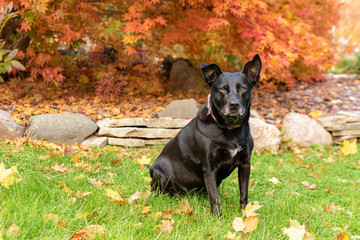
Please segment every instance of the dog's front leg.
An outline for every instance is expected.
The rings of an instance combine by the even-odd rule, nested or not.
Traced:
[[[216,177],[215,173],[211,171],[204,171],[204,176],[205,184],[208,195],[212,213],[214,213],[218,215],[221,215],[220,210],[220,205],[217,192]]]
[[[240,205],[243,210],[247,204],[248,200],[248,188],[250,173],[250,157],[249,157],[243,160],[238,167],[238,176],[240,192]]]

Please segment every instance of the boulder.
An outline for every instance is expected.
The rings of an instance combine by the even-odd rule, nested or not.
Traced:
[[[103,147],[107,145],[108,139],[107,137],[100,137],[93,135],[85,139],[82,143],[82,145],[87,146]]]
[[[64,141],[66,143],[71,145],[77,142],[83,142],[85,138],[91,135],[96,131],[98,127],[91,119],[84,115],[76,113],[63,113],[59,114],[43,114],[34,116],[29,119],[29,126],[27,131],[28,135],[36,139],[43,140],[47,140],[55,143],[60,144]]]
[[[284,138],[286,140],[291,140],[289,144],[292,146],[308,147],[315,144],[326,145],[331,145],[333,142],[331,134],[322,127],[319,123],[305,115],[300,114],[291,112],[285,115],[282,125],[285,131]]]
[[[192,99],[176,100],[172,102],[161,112],[159,114],[160,117],[183,118],[186,119],[191,119],[195,117],[197,113],[199,108],[198,109],[197,103],[195,99],[191,98]]]
[[[170,87],[174,90],[178,90],[187,91],[191,89],[196,90],[205,89],[206,85],[200,69],[194,67],[188,62],[184,60],[181,59],[176,61],[172,64],[172,66],[169,78],[169,83]]]
[[[11,118],[11,114],[5,111],[0,110],[0,138],[5,139],[13,139],[15,138],[24,136],[25,128],[25,127],[19,125],[14,121]]]
[[[274,125],[270,124],[267,123],[259,118],[250,118],[249,122],[250,126],[251,133],[253,137],[255,146],[254,147],[255,149],[259,149],[268,148],[274,150],[278,150],[280,145],[281,139],[281,134],[279,130]]]

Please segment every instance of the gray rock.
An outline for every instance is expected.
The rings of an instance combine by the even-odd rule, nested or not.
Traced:
[[[13,139],[19,137],[24,137],[25,127],[19,125],[14,121],[11,118],[11,114],[5,111],[0,110],[0,138],[5,139]]]
[[[291,146],[309,147],[314,144],[326,145],[330,145],[333,143],[331,134],[322,127],[319,123],[305,115],[300,114],[291,112],[291,113],[286,114],[283,121],[282,126],[285,130],[284,139],[287,140],[291,140],[289,144]]]
[[[191,89],[196,90],[204,89],[206,86],[204,79],[199,68],[196,68],[192,66],[187,62],[183,60],[179,60],[175,62],[174,62],[172,66],[169,78],[169,83],[170,87],[174,90],[178,90],[187,91]]]
[[[138,128],[132,127],[114,128],[110,128],[102,127],[104,128],[100,128],[98,135],[101,136],[117,137],[122,138],[144,138],[148,139],[167,138],[172,138],[176,136],[176,134],[182,129],[172,129],[150,128]]]
[[[106,146],[108,141],[107,137],[100,137],[93,135],[85,139],[82,143],[82,145],[87,146],[91,146],[102,147]]]
[[[256,110],[251,110],[250,113],[250,118],[255,118],[262,119],[262,118],[258,113]]]
[[[276,128],[276,126],[269,124],[258,118],[250,118],[249,122],[250,126],[251,133],[253,137],[255,146],[254,145],[255,149],[258,149],[269,148],[273,150],[278,150],[280,145],[281,139],[281,135],[280,131]]]
[[[188,124],[191,120],[189,119],[183,119],[161,118],[157,119],[155,118],[126,118],[122,119],[103,119],[98,121],[97,123],[100,128],[105,127],[113,128],[120,127],[137,127],[158,128],[182,128]]]
[[[96,131],[98,127],[91,119],[84,115],[76,113],[63,113],[61,114],[46,114],[38,115],[34,116],[29,119],[29,126],[27,131],[28,135],[36,139],[43,140],[47,140],[55,143],[60,144],[64,141],[66,143],[71,145],[77,142],[83,142],[85,138],[91,135]]]
[[[163,117],[180,118],[191,119],[195,117],[197,113],[199,108],[198,109],[197,103],[195,99],[191,98],[192,99],[176,100],[174,101],[169,104],[163,111],[159,113],[159,117]]]

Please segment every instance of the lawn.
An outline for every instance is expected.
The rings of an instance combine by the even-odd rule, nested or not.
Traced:
[[[18,172],[16,175],[20,181],[6,188],[0,185],[0,239],[67,239],[81,235],[87,230],[77,231],[87,227],[95,229],[97,239],[226,239],[235,233],[232,225],[235,217],[243,217],[239,205],[239,194],[236,171],[222,183],[218,190],[221,201],[222,216],[218,217],[209,213],[209,204],[206,194],[191,193],[185,196],[165,196],[148,195],[149,171],[141,165],[149,160],[153,163],[163,146],[143,148],[131,148],[109,147],[98,149],[79,146],[61,146],[29,139],[21,139],[14,142],[0,141],[0,162],[4,163],[6,168],[17,165]],[[262,207],[256,211],[260,216],[256,230],[248,233],[236,232],[236,236],[243,236],[247,239],[288,239],[281,229],[290,227],[290,220],[296,220],[305,227],[307,239],[335,239],[338,234],[345,232],[352,238],[360,237],[360,153],[344,156],[339,146],[326,147],[314,146],[309,149],[285,149],[276,153],[267,151],[255,152],[252,159],[252,169],[249,192],[249,201],[257,201]],[[275,178],[281,181],[276,184],[268,181]]]

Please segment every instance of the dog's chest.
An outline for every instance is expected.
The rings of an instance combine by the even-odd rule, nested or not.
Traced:
[[[243,148],[240,146],[236,148],[228,149],[228,152],[231,158],[234,158],[238,152],[242,151]]]

